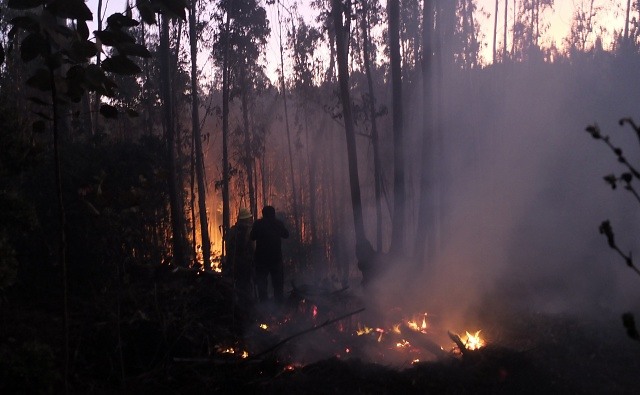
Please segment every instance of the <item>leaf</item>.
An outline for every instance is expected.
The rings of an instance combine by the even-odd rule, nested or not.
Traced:
[[[43,68],[39,68],[35,73],[35,74],[26,81],[27,85],[39,90],[44,91],[51,91],[51,81],[49,72]]]
[[[52,119],[49,115],[42,112],[35,112],[36,115],[40,116],[40,117],[50,121],[52,121]]]
[[[101,115],[102,115],[106,118],[116,119],[118,116],[118,110],[114,107],[110,105],[106,104],[102,104],[99,111]]]
[[[187,5],[185,0],[156,0],[164,11],[168,11],[170,15],[176,16],[182,19],[186,19],[185,9]]]
[[[32,31],[37,31],[39,28],[39,24],[37,20],[31,16],[26,15],[20,16],[11,19],[10,23],[14,26],[25,30]]]
[[[45,132],[46,126],[44,120],[38,120],[32,123],[32,131],[37,134],[41,134]]]
[[[46,105],[44,106],[51,104],[37,97],[29,97],[28,100],[34,103],[41,105]]]
[[[89,37],[89,30],[86,21],[81,20],[77,22],[76,27],[79,36],[81,40],[87,40]]]
[[[85,61],[93,57],[97,54],[97,49],[94,43],[90,41],[84,40],[82,41],[74,41],[71,47],[72,57],[79,61]]]
[[[5,58],[5,53],[1,42],[0,44],[0,64],[1,66],[4,62]]]
[[[8,7],[13,9],[20,10],[25,10],[37,7],[43,4],[44,4],[45,0],[9,0],[7,4]]]
[[[629,313],[624,313],[622,316],[623,324],[629,337],[635,340],[640,340],[640,334],[638,331],[633,314]]]
[[[30,61],[34,59],[40,55],[46,56],[47,52],[49,49],[49,45],[47,41],[41,34],[37,33],[31,33],[23,40],[20,46],[21,54],[21,58],[25,63]]]
[[[56,16],[65,19],[73,19],[85,21],[93,20],[93,15],[91,11],[85,3],[84,0],[52,0],[46,7],[47,11]]]
[[[148,24],[153,25],[157,23],[155,13],[149,0],[136,0],[136,6],[143,22]]]
[[[145,46],[141,44],[129,43],[125,43],[117,46],[116,47],[118,51],[121,55],[126,55],[147,58],[151,58],[152,56],[151,54]]]
[[[102,65],[104,70],[118,74],[125,75],[133,75],[141,72],[140,67],[135,64],[135,63],[125,56],[121,55],[116,55],[109,58],[105,59]]]
[[[107,18],[107,23],[108,29],[113,29],[118,30],[123,27],[134,27],[139,25],[139,22],[130,17],[124,15],[119,13],[114,13]]]
[[[116,46],[123,43],[135,43],[135,39],[129,35],[121,31],[102,30],[104,31],[94,31],[94,35],[105,45],[110,46]]]

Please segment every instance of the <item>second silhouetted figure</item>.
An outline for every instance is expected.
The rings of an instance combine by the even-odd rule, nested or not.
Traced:
[[[251,239],[256,241],[254,260],[255,267],[256,281],[260,301],[266,301],[268,298],[268,278],[270,274],[276,303],[283,303],[283,292],[284,276],[281,239],[289,237],[289,232],[281,221],[276,218],[276,212],[274,207],[270,206],[265,206],[262,211],[263,217],[254,223],[250,234]]]

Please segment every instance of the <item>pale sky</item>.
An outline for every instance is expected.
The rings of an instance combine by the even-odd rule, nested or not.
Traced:
[[[564,47],[562,41],[569,33],[573,11],[578,4],[590,2],[587,0],[556,0],[553,12],[549,12],[544,15],[550,27],[540,43],[545,47],[554,40],[558,49]],[[599,13],[599,19],[608,21],[606,23],[602,22],[601,26],[607,29],[610,35],[615,30],[621,30],[624,25],[624,15],[623,11],[626,6],[626,0],[595,0],[595,6],[601,5],[602,9]],[[493,16],[495,4],[495,0],[478,0],[478,12],[475,16],[482,26],[482,31],[485,35],[484,42],[486,46],[482,54],[485,59],[490,61],[492,47],[493,25]],[[278,51],[277,16],[274,5],[267,8],[268,17],[271,23],[273,37],[267,48],[268,51]],[[107,10],[106,15],[123,10],[127,0],[103,0],[103,5]],[[499,47],[502,40],[502,33],[504,6],[504,0],[499,0],[499,16],[498,37]],[[97,15],[96,11],[98,0],[88,0],[87,4],[94,13],[94,19]],[[267,67],[275,69],[277,62],[271,62]],[[511,8],[509,14],[510,23],[512,22],[513,14]],[[489,18],[484,17],[481,12],[491,14]],[[292,3],[292,0],[284,0],[283,4]],[[510,8],[515,0],[509,0]],[[311,2],[302,0],[301,4]],[[608,43],[605,41],[605,48]],[[130,1],[135,4],[135,0]]]

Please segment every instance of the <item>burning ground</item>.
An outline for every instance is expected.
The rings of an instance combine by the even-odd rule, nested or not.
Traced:
[[[216,274],[174,269],[172,267],[141,269],[131,275],[131,281],[123,288],[74,303],[74,315],[69,318],[75,361],[69,366],[72,376],[71,393],[635,393],[640,359],[639,345],[626,337],[618,315],[595,307],[591,318],[564,313],[562,314],[542,313],[513,303],[501,293],[478,301],[454,315],[466,317],[456,328],[443,316],[446,312],[404,312],[400,307],[376,313],[370,297],[357,288],[298,286],[290,293],[286,306],[276,309],[272,305],[250,308],[236,304],[233,289]],[[2,337],[9,340],[3,343],[0,354],[2,393],[49,393],[62,391],[60,379],[63,367],[58,362],[62,352],[58,344],[49,339],[61,339],[59,313],[53,305],[2,303]],[[481,343],[466,339],[470,335],[479,335]]]

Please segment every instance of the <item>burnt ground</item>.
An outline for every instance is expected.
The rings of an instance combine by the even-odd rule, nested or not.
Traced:
[[[347,290],[329,292],[298,290],[285,308],[255,310],[236,304],[232,287],[217,275],[165,268],[149,268],[131,276],[124,284],[71,299],[69,320],[68,393],[97,394],[125,393],[184,394],[213,393],[396,394],[542,394],[631,394],[640,392],[640,343],[627,338],[618,313],[600,313],[589,319],[567,314],[548,314],[491,301],[491,308],[479,309],[478,318],[488,342],[484,348],[461,355],[448,350],[438,358],[425,362],[397,364],[375,359],[376,340],[353,336],[357,314],[325,326],[328,320],[355,311],[356,302]],[[62,312],[59,294],[36,297],[16,288],[4,293],[1,304],[0,351],[0,393],[64,393],[65,360]],[[322,317],[314,316],[314,307],[330,313]],[[270,326],[268,330],[258,329],[263,322]],[[240,356],[245,349],[250,354],[245,358]]]

